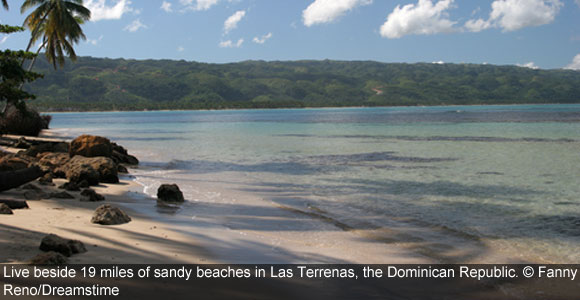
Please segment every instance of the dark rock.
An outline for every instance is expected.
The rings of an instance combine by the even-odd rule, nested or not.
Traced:
[[[54,192],[49,194],[50,199],[51,198],[60,199],[74,199],[75,197],[68,193],[64,191],[60,192]]]
[[[104,157],[91,157],[75,156],[63,167],[66,171],[66,175],[69,180],[73,182],[79,182],[86,179],[89,185],[95,185],[100,182],[109,183],[117,183],[119,182],[117,170],[117,166],[112,159]]]
[[[40,167],[44,167],[52,173],[55,174],[59,172],[61,168],[67,164],[70,160],[70,156],[66,153],[44,153],[40,156],[39,163]]]
[[[12,215],[13,213],[12,209],[7,205],[3,203],[1,203],[0,206],[0,214],[7,215]]]
[[[22,149],[27,149],[31,147],[33,145],[27,141],[24,137],[20,137],[16,142],[14,142],[12,146],[15,148]]]
[[[58,187],[60,189],[64,189],[68,191],[80,191],[80,188],[77,183],[71,182],[67,182]]]
[[[83,243],[77,240],[71,240],[62,238],[54,234],[49,234],[42,239],[40,246],[40,250],[47,252],[53,251],[61,254],[65,256],[69,257],[73,254],[83,253],[87,251]]]
[[[39,254],[33,258],[30,262],[31,265],[55,265],[66,264],[67,262],[67,258],[61,254],[56,252],[49,252],[45,253]]]
[[[120,209],[116,207],[107,204],[101,206],[97,208],[91,220],[92,224],[93,223],[104,225],[115,225],[124,224],[130,222],[131,218],[124,212]]]
[[[80,155],[86,157],[111,157],[112,153],[112,146],[109,139],[100,136],[82,135],[73,140],[70,145],[70,152],[69,150],[70,157],[75,157],[73,156]]]
[[[9,134],[31,136],[37,136],[45,126],[45,122],[38,112],[27,106],[8,103],[1,119],[0,117],[0,132]]]
[[[77,183],[81,181],[85,180],[91,185],[97,185],[99,182],[99,172],[93,168],[89,162],[82,159],[84,158],[77,155],[78,159],[72,159],[64,166],[66,177],[69,181]]]
[[[41,142],[40,144],[31,146],[26,150],[21,152],[22,154],[33,157],[37,157],[39,154],[46,153],[68,153],[69,149],[68,143],[64,142],[57,142],[59,143],[51,142]]]
[[[119,164],[117,167],[118,174],[119,173],[126,173],[124,174],[128,173],[128,169],[124,166]]]
[[[36,160],[33,158],[16,154],[9,154],[0,158],[0,172],[5,171],[15,171],[25,169],[31,166]]]
[[[53,183],[53,178],[52,174],[48,173],[42,177],[38,179],[38,183],[41,185],[46,186],[52,186],[56,185]]]
[[[176,184],[162,184],[158,189],[157,195],[158,199],[159,200],[167,202],[184,202],[184,198],[182,193],[179,188]]]
[[[97,193],[96,192],[95,190],[88,188],[89,189],[84,189],[81,193],[81,201],[90,202],[95,202],[104,201],[105,199],[105,197]]]
[[[127,154],[123,154],[115,150],[113,150],[111,158],[116,162],[118,163],[122,163],[130,165],[138,165],[139,163],[138,159],[135,157],[131,155]]]
[[[33,184],[26,184],[22,186],[19,188],[26,190],[30,190],[40,192],[38,191],[42,191],[43,190],[39,187]]]
[[[29,207],[26,201],[20,200],[2,199],[0,199],[0,203],[7,205],[9,208],[14,209],[28,209]]]
[[[53,234],[49,234],[42,239],[39,249],[46,252],[52,251],[60,253],[69,258],[72,254],[72,250],[68,244],[67,240],[64,239],[58,236]]]
[[[28,190],[30,191],[26,191],[23,195],[25,199],[30,200],[40,200],[49,198],[49,195],[42,191],[38,191]]]
[[[32,167],[15,171],[0,172],[0,192],[8,190],[14,188],[18,187],[26,183],[34,180],[41,176],[45,175],[37,165]]]
[[[79,188],[86,188],[90,187],[89,183],[87,182],[89,181],[83,180],[78,183]]]

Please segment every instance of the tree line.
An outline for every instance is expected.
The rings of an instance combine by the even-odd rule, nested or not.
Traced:
[[[571,70],[536,70],[522,67],[467,64],[438,64],[424,63],[412,64],[365,61],[246,61],[237,63],[217,64],[169,60],[140,60],[79,57],[75,64],[65,64],[63,68],[56,70],[46,58],[40,57],[33,71],[44,74],[44,78],[27,85],[27,90],[39,96],[33,103],[37,108],[47,111],[191,109],[260,108],[370,106],[403,106],[428,105],[546,103],[580,103],[580,72]]]

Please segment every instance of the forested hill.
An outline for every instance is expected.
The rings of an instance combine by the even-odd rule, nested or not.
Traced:
[[[211,64],[181,61],[161,60],[133,60],[80,57],[75,64],[68,62],[62,70],[54,71],[41,54],[35,69],[46,76],[27,86],[38,98],[30,103],[42,110],[109,110],[255,108],[345,106],[396,106],[419,105],[546,103],[580,103],[580,71],[562,70],[535,70],[521,67],[465,64],[438,64],[422,63],[416,64],[382,63],[367,61],[308,61],[274,62],[252,61],[227,64]]]

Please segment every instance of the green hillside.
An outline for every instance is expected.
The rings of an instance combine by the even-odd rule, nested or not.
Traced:
[[[41,54],[35,70],[46,75],[26,88],[38,96],[31,104],[42,110],[116,110],[257,108],[294,107],[435,105],[470,104],[559,103],[580,103],[580,72],[568,70],[535,70],[523,67],[464,64],[399,64],[364,61],[308,61],[274,62],[252,61],[227,64],[211,64],[181,61],[161,60],[135,60],[82,57],[75,63],[67,63],[63,70],[54,71]]]

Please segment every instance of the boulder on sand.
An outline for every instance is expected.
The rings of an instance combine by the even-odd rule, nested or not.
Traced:
[[[75,157],[73,156],[80,155],[86,157],[96,157],[100,156],[107,157],[111,157],[112,153],[112,146],[110,140],[106,138],[98,136],[87,135],[83,135],[78,137],[71,142],[69,151],[70,157]]]
[[[29,207],[26,201],[20,200],[4,199],[0,199],[0,203],[7,205],[9,208],[14,209],[28,209]]]
[[[66,264],[67,262],[67,258],[63,255],[59,253],[55,252],[46,252],[48,253],[43,253],[39,254],[30,260],[29,264],[34,265],[55,265]]]
[[[0,172],[0,192],[15,188],[41,177],[44,173],[38,166],[34,166],[29,168],[13,171]]]
[[[49,234],[42,239],[40,246],[40,250],[47,252],[53,251],[61,254],[65,256],[70,257],[72,254],[83,253],[87,251],[83,243],[79,241],[75,240],[64,239],[57,235],[53,234]]]
[[[117,207],[112,206],[108,204],[106,204],[97,208],[92,217],[91,222],[94,223],[104,225],[118,225],[127,223],[131,221],[131,218],[123,211]]]
[[[158,200],[166,202],[170,202],[179,203],[184,202],[184,198],[182,193],[179,188],[176,184],[162,184],[158,189],[157,194]]]
[[[86,189],[84,189],[81,193],[81,201],[90,202],[95,202],[104,201],[105,199],[105,197],[100,194],[96,193],[96,191],[92,189],[88,188]]]
[[[7,205],[3,203],[0,203],[0,214],[8,215],[12,215],[13,213],[12,209]]]
[[[96,185],[100,182],[109,183],[118,183],[119,181],[117,170],[117,166],[112,159],[105,157],[92,157],[74,156],[63,168],[65,171],[66,176],[69,181],[77,183],[86,180],[91,185]]]

